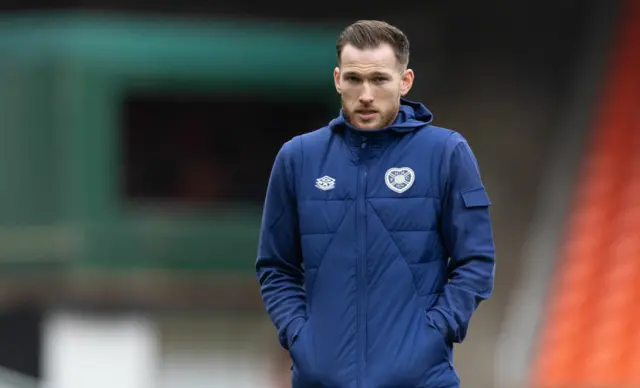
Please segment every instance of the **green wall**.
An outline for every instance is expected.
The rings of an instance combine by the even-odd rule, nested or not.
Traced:
[[[253,271],[261,209],[255,206],[226,206],[224,212],[202,211],[178,214],[163,208],[145,211],[127,208],[120,197],[118,182],[120,108],[125,94],[136,90],[224,92],[247,91],[293,97],[309,94],[335,100],[330,74],[335,63],[334,50],[337,28],[314,29],[297,26],[269,26],[226,21],[199,23],[184,21],[122,17],[102,17],[85,14],[33,14],[0,18],[0,195],[0,262],[12,266],[27,263],[39,265],[49,262],[64,269],[91,268],[157,268]]]

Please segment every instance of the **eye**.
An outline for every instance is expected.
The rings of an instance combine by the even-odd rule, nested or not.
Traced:
[[[356,83],[360,82],[360,79],[358,77],[351,75],[346,76],[346,78],[347,81],[352,83]]]
[[[378,76],[373,78],[373,82],[378,84],[383,83],[387,81],[387,78],[382,76]]]

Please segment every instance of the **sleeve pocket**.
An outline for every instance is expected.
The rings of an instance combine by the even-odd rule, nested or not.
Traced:
[[[463,191],[461,193],[464,203],[467,208],[480,207],[487,207],[491,205],[490,199],[489,198],[484,187],[477,188]]]

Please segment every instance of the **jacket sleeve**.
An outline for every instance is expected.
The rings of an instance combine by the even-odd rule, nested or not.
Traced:
[[[297,210],[292,172],[292,141],[285,143],[277,155],[269,179],[263,211],[256,264],[256,271],[260,286],[260,293],[266,309],[278,332],[278,339],[282,347],[287,351],[306,321],[306,295],[303,287],[304,281],[301,257]]]
[[[446,153],[443,163],[444,193],[442,200],[441,234],[445,248],[450,258],[448,266],[448,280],[434,307],[427,312],[430,323],[440,330],[449,341],[460,343],[465,338],[472,314],[481,302],[489,297],[493,290],[495,267],[495,252],[492,228],[489,212],[490,202],[481,179],[477,161],[467,142],[459,134],[451,137],[455,142]]]

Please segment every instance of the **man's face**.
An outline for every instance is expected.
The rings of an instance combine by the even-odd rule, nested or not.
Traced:
[[[407,94],[412,85],[414,77],[412,70],[406,70],[398,63],[391,45],[383,44],[373,49],[360,50],[351,45],[346,45],[343,49],[340,59],[340,66],[334,70],[334,80],[336,89],[341,96],[342,107],[347,120],[358,129],[369,130],[380,129],[392,123],[398,112],[401,97]]]

